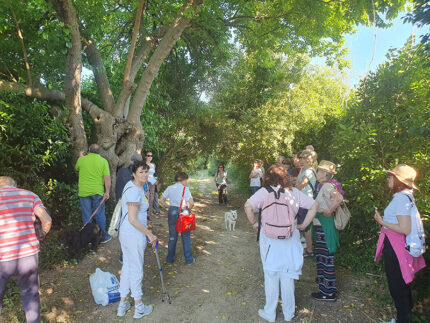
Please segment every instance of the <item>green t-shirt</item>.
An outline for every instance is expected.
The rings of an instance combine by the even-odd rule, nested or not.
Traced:
[[[80,157],[77,162],[75,168],[79,172],[78,195],[81,197],[85,197],[95,195],[104,195],[104,176],[110,176],[109,166],[107,160],[97,154],[93,153],[89,153],[88,155]]]

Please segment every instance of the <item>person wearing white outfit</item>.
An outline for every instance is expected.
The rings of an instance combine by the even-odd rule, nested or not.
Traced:
[[[293,235],[287,240],[270,239],[261,231],[259,236],[260,252],[264,273],[266,303],[264,308],[258,311],[259,316],[270,322],[275,322],[276,318],[276,309],[278,304],[279,294],[279,288],[281,288],[282,306],[285,321],[291,321],[295,314],[294,280],[298,280],[303,266],[303,248],[300,241],[300,235],[298,230],[294,229]],[[286,168],[282,165],[274,165],[270,167],[265,176],[265,187],[269,186],[277,192],[281,187],[285,188],[285,193],[286,197],[290,203],[295,214],[297,214],[299,207],[309,209],[310,214],[315,213],[317,210],[314,204],[314,200],[295,188],[291,188],[291,178]],[[259,224],[254,214],[253,210],[262,208],[263,203],[269,194],[267,190],[262,188],[250,197],[245,204],[245,213],[256,231],[258,231]]]
[[[130,291],[135,303],[135,309],[134,318],[137,319],[152,313],[152,305],[145,305],[142,301],[142,288],[144,257],[144,253],[147,243],[147,239],[154,246],[158,238],[147,228],[147,211],[149,207],[148,197],[143,188],[145,183],[148,179],[149,173],[148,174],[149,167],[144,161],[136,161],[132,167],[132,173],[133,179],[125,185],[122,196],[122,216],[120,224],[119,238],[123,255],[123,262],[122,271],[120,279],[120,292],[121,300],[118,307],[117,316],[123,317],[130,308],[130,304],[126,299]]]

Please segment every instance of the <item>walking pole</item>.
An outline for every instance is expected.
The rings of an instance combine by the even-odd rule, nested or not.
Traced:
[[[168,303],[171,304],[171,299],[165,286],[164,281],[162,270],[162,269],[158,252],[158,247],[159,243],[158,239],[154,248],[154,252],[156,257],[158,267],[160,276],[162,289],[162,293],[161,298],[162,298],[162,302],[164,302],[164,297],[167,297]],[[149,238],[148,241],[149,243]]]

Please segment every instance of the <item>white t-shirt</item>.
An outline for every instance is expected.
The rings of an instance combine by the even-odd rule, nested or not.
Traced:
[[[147,225],[147,211],[149,208],[149,203],[144,191],[144,189],[137,186],[130,181],[125,185],[121,201],[122,207],[122,218],[120,226],[120,235],[126,234],[127,235],[143,235],[140,231],[135,228],[128,220],[128,207],[127,203],[131,202],[140,204],[138,208],[137,218],[140,223],[145,226]]]
[[[314,169],[312,168],[306,168],[308,169],[302,171],[299,176],[297,182],[298,184],[302,181],[304,177],[306,177],[310,180],[307,184],[301,191],[305,194],[310,197],[313,197],[313,191],[312,186],[315,190],[316,188],[316,174]]]
[[[149,173],[149,177],[154,177],[154,175],[156,171],[156,169],[155,171],[156,167],[155,164],[151,163],[150,166],[150,168],[148,172]]]
[[[180,207],[181,200],[184,187],[181,183],[176,183],[172,185],[168,187],[167,187],[163,194],[163,197],[170,200],[170,206],[179,207]],[[184,197],[184,202],[183,204],[192,198],[191,192],[190,191],[188,187],[186,187]]]
[[[298,279],[303,265],[303,248],[300,239],[300,235],[299,230],[295,229],[291,238],[287,240],[272,239],[265,236],[263,232],[260,232],[260,255],[264,270],[286,273],[290,278]],[[285,190],[286,197],[292,204],[293,211],[297,214],[299,207],[310,209],[315,201],[295,188],[290,189],[292,190]],[[262,188],[249,198],[248,202],[252,205],[254,209],[261,208],[266,198],[269,193],[266,189]],[[277,192],[278,188],[272,186],[272,188]]]
[[[389,204],[384,211],[383,221],[389,223],[394,224],[398,224],[397,216],[411,216],[411,209],[412,203],[405,194],[412,195],[413,193],[411,189],[406,189],[402,191],[394,194],[393,198]]]
[[[256,171],[258,174],[259,175],[255,178],[251,178],[250,181],[250,186],[253,187],[259,187],[261,186],[261,182],[260,178],[262,177],[262,169],[260,168],[261,169],[257,169]]]

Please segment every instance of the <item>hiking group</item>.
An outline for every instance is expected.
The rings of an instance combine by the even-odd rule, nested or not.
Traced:
[[[315,300],[335,302],[339,294],[336,284],[334,255],[339,246],[338,230],[344,229],[349,219],[349,213],[346,209],[342,185],[333,178],[337,173],[337,165],[324,159],[317,163],[317,155],[312,146],[307,146],[305,150],[291,159],[282,157],[265,171],[262,160],[255,160],[249,177],[252,195],[244,205],[246,216],[257,233],[264,274],[265,306],[257,312],[260,317],[270,322],[275,322],[280,289],[282,301],[282,312],[286,321],[291,321],[295,315],[294,280],[298,280],[302,269],[304,258],[316,258],[316,282],[319,290],[311,294]],[[134,301],[134,318],[138,319],[153,312],[152,306],[142,302],[142,285],[144,265],[144,253],[148,242],[156,249],[158,238],[147,225],[154,209],[156,214],[163,214],[158,204],[168,209],[167,216],[169,235],[166,263],[171,264],[176,260],[176,245],[180,232],[186,265],[191,265],[196,261],[192,254],[190,228],[181,230],[182,215],[191,215],[194,202],[188,184],[188,175],[182,171],[176,174],[174,184],[167,187],[158,199],[158,181],[152,153],[147,151],[144,161],[140,153],[133,154],[128,167],[122,168],[117,172],[115,197],[120,215],[117,228],[122,253],[119,259],[122,265],[119,290],[120,300],[117,311],[119,317],[125,316],[131,305],[127,298],[130,293]],[[39,241],[43,240],[51,227],[52,220],[38,196],[26,190],[17,188],[14,180],[6,176],[0,176],[0,314],[7,283],[13,275],[17,278],[27,322],[40,322],[40,310],[38,268]],[[396,306],[398,317],[391,322],[411,322],[412,304],[410,286],[416,272],[425,267],[422,255],[425,250],[424,234],[422,224],[413,195],[417,173],[411,166],[401,164],[388,171],[388,186],[394,194],[382,217],[376,209],[374,218],[382,227],[375,257],[376,262],[383,256],[390,293]],[[78,192],[81,205],[83,229],[95,218],[101,243],[108,243],[112,238],[107,229],[104,203],[109,197],[111,182],[108,162],[100,156],[100,146],[92,144],[87,155],[79,157],[75,167],[79,175]],[[227,205],[227,172],[221,163],[213,179],[218,189],[219,204]],[[305,251],[302,245],[301,234],[306,245]]]
[[[290,159],[282,156],[265,173],[260,160],[256,160],[250,176],[252,196],[247,200],[244,207],[248,220],[257,232],[264,275],[265,307],[258,310],[258,316],[270,322],[275,322],[280,289],[284,321],[291,321],[295,315],[294,280],[298,280],[302,269],[304,258],[316,257],[316,283],[319,289],[309,295],[316,301],[335,302],[339,294],[336,283],[335,264],[335,252],[340,247],[338,231],[344,229],[349,220],[350,214],[345,204],[344,193],[341,183],[333,179],[337,172],[337,167],[333,162],[322,160],[318,163],[314,147],[310,145],[304,151]],[[415,274],[426,266],[422,255],[426,250],[423,225],[413,197],[413,190],[418,188],[415,183],[417,175],[415,169],[405,164],[399,164],[391,170],[385,171],[388,175],[388,188],[393,192],[393,198],[385,210],[383,218],[375,208],[374,220],[382,226],[374,261],[378,261],[382,255],[390,293],[397,311],[397,318],[393,319],[389,323],[411,323],[412,302],[410,286]],[[305,250],[300,239],[301,233],[304,237]]]

